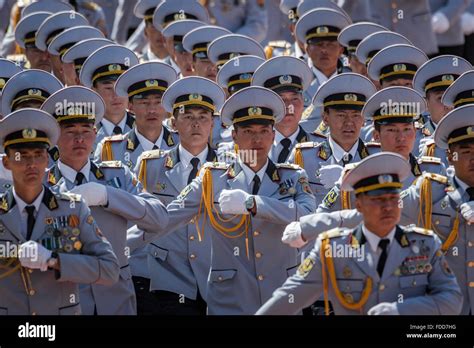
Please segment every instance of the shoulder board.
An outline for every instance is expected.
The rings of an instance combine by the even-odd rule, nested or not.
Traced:
[[[300,149],[313,148],[317,147],[320,143],[312,142],[304,142],[302,143],[298,143],[296,144],[296,148]]]
[[[275,164],[277,168],[288,169],[294,170],[298,170],[302,168],[299,165],[287,163],[277,163],[279,164]]]
[[[123,134],[119,134],[115,135],[107,137],[104,138],[104,142],[119,142],[124,140],[125,139],[125,135]]]
[[[435,181],[441,184],[447,185],[448,183],[448,178],[445,176],[439,174],[426,172],[422,174],[424,178],[428,178],[433,181]]]
[[[284,40],[278,40],[274,41],[270,41],[268,42],[268,46],[279,48],[290,48],[291,46],[292,45],[288,42]]]
[[[146,160],[162,158],[166,153],[166,151],[165,151],[157,149],[156,150],[152,150],[143,152],[142,156],[142,160]]]
[[[345,235],[345,230],[344,230],[340,228],[337,228],[330,230],[320,234],[318,237],[318,238],[322,240],[327,239],[331,239],[336,237],[340,237]]]
[[[373,141],[365,143],[365,146],[368,147],[375,147],[380,148],[381,146],[382,145],[378,142],[371,142]]]
[[[423,156],[418,159],[419,164],[424,163],[438,164],[439,166],[441,163],[441,159],[437,157],[425,156]]]
[[[100,169],[101,168],[122,168],[123,166],[121,161],[104,161],[99,164]]]
[[[95,2],[87,1],[82,3],[83,7],[89,10],[98,10],[99,8],[99,7]]]
[[[434,236],[434,232],[431,230],[418,227],[415,226],[411,226],[405,229],[405,231],[409,233],[409,232],[413,232],[419,234],[429,236]]]
[[[81,195],[77,194],[75,194],[67,192],[64,192],[59,194],[59,197],[61,200],[72,201],[70,200],[75,201],[77,202],[81,200]]]
[[[310,134],[317,136],[327,139],[327,135],[324,134],[318,129],[314,131]]]
[[[207,168],[221,170],[227,170],[229,166],[230,165],[224,162],[207,162],[201,167],[203,168]]]

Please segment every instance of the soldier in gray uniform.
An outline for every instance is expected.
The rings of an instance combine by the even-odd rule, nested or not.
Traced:
[[[314,197],[309,186],[305,172],[297,166],[286,164],[275,164],[267,157],[273,140],[273,124],[281,119],[285,112],[284,103],[276,93],[262,87],[248,87],[237,92],[227,100],[221,111],[223,123],[234,126],[233,137],[239,148],[239,155],[232,164],[219,163],[209,164],[201,168],[199,177],[184,189],[175,201],[166,206],[171,217],[167,231],[184,226],[197,214],[195,221],[202,236],[208,233],[211,240],[211,265],[207,286],[207,296],[208,314],[253,314],[269,297],[276,286],[293,273],[297,260],[297,251],[283,245],[280,241],[281,230],[283,226],[315,209]],[[147,231],[145,235],[154,235],[156,231]]]
[[[107,45],[113,44],[113,42],[104,38],[96,38],[94,39],[88,39],[79,41],[67,50],[61,58],[63,65],[63,72],[66,85],[70,86],[77,85],[81,85],[79,77],[82,66],[86,59],[95,51]]]
[[[89,25],[88,20],[80,13],[72,11],[65,11],[52,14],[47,18],[45,19],[36,32],[36,44],[37,48],[43,51],[48,51],[48,47],[52,40],[66,29],[78,26],[84,26]],[[59,56],[49,55],[51,61],[53,74],[64,84],[64,80],[61,60]]]
[[[226,62],[219,70],[215,81],[226,91],[227,98],[233,94],[242,89],[250,86],[252,77],[258,67],[266,61],[263,58],[252,55],[244,55],[235,57]]]
[[[270,59],[261,65],[254,73],[252,79],[252,85],[265,87],[270,89],[277,93],[285,103],[286,109],[285,117],[275,125],[275,139],[269,154],[269,158],[275,163],[285,163],[288,159],[296,144],[310,141],[319,142],[324,141],[326,137],[316,132],[309,134],[299,125],[304,108],[305,103],[303,93],[309,86],[313,77],[311,70],[305,62],[297,58],[293,57],[282,56]]]
[[[162,103],[162,96],[165,91],[177,78],[176,71],[170,66],[164,63],[154,62],[138,64],[128,70],[117,79],[115,86],[116,96],[129,98],[129,110],[135,114],[135,124],[132,130],[124,135],[117,135],[104,138],[98,145],[95,152],[95,162],[119,160],[133,170],[138,162],[138,158],[143,152],[157,149],[168,150],[176,146],[179,142],[179,137],[177,133],[170,131],[162,124],[167,115]]]
[[[210,268],[211,238],[209,234],[200,234],[196,224],[190,223],[170,235],[154,240],[147,248],[133,251],[134,245],[140,244],[143,239],[141,234],[129,230],[128,244],[132,250],[130,262],[138,300],[139,314],[163,314],[206,315],[206,296],[207,280]],[[166,152],[157,150],[145,152],[141,157],[136,172],[145,189],[152,193],[164,203],[169,205],[196,176],[200,168],[207,162],[217,162],[217,154],[207,145],[213,124],[214,111],[221,108],[225,100],[225,94],[219,86],[209,80],[198,77],[189,77],[178,80],[163,95],[163,104],[166,110],[173,115],[172,124],[182,135],[183,141],[176,147]],[[205,95],[210,100],[191,99],[180,109],[173,106],[182,102],[182,95]]]
[[[357,162],[368,156],[375,146],[367,146],[360,138],[360,131],[364,121],[361,111],[365,103],[376,91],[375,87],[370,80],[361,75],[350,73],[343,73],[332,78],[319,89],[313,100],[315,108],[323,108],[323,119],[330,129],[330,133],[327,139],[321,142],[310,142],[297,144],[289,160],[305,169],[308,175],[310,185],[315,195],[317,205],[319,205],[340,176],[343,166],[349,163]]]
[[[78,288],[78,283],[107,286],[116,282],[119,274],[118,262],[108,241],[104,238],[89,209],[80,196],[66,193],[56,194],[42,184],[48,160],[47,148],[58,141],[59,128],[54,118],[42,111],[30,109],[24,109],[11,114],[0,122],[0,142],[8,155],[3,158],[3,165],[13,172],[14,184],[0,197],[0,233],[3,247],[14,252],[2,259],[0,315],[66,315],[81,314],[81,300]]]
[[[413,80],[413,88],[426,97],[427,105],[427,112],[424,112],[419,120],[422,125],[421,132],[424,137],[420,142],[419,149],[421,155],[427,155],[440,158],[447,167],[449,167],[445,151],[435,146],[432,136],[436,128],[437,124],[452,108],[442,103],[441,100],[444,93],[455,81],[462,74],[472,69],[471,63],[460,57],[451,55],[443,55],[429,60],[418,69]]]
[[[139,0],[133,10],[136,17],[143,19],[144,33],[145,40],[147,44],[146,51],[140,57],[140,62],[157,61],[165,62],[170,65],[170,56],[165,44],[164,38],[160,31],[153,24],[153,15],[156,8],[161,2],[163,0]],[[133,49],[134,51],[139,52],[139,50]]]
[[[337,228],[321,234],[310,254],[301,264],[297,272],[288,279],[258,311],[258,315],[296,314],[323,294],[325,301],[325,312],[329,314],[329,300],[333,303],[335,315],[457,315],[461,312],[462,294],[454,275],[451,271],[441,250],[441,241],[432,231],[413,226],[405,227],[399,225],[401,210],[399,204],[402,182],[410,173],[410,166],[402,156],[391,153],[380,153],[369,157],[348,173],[342,183],[343,189],[356,192],[357,197],[356,204],[363,217],[363,222],[354,229],[346,230]]]
[[[22,70],[18,65],[11,61],[6,59],[0,59],[0,101],[3,89],[8,80],[13,76],[18,73],[22,71]],[[1,112],[0,114],[0,119],[1,117]]]
[[[94,125],[99,122],[105,112],[104,102],[98,94],[87,88],[78,86],[73,86],[58,91],[45,102],[42,108],[55,116],[61,128],[58,144],[60,151],[60,160],[47,172],[47,183],[59,192],[70,191],[81,195],[92,210],[92,214],[106,237],[110,242],[119,261],[120,269],[120,278],[114,286],[86,285],[80,287],[83,314],[113,315],[117,314],[128,315],[136,315],[136,300],[128,259],[129,252],[126,247],[126,232],[129,223],[135,223],[142,228],[159,228],[167,224],[167,214],[164,206],[150,194],[140,194],[143,188],[131,171],[119,161],[113,161],[97,164],[89,159],[95,136]],[[66,108],[63,101],[67,101]]]
[[[127,111],[128,101],[128,96],[118,97],[114,90],[114,84],[120,75],[130,68],[140,63],[135,53],[124,47],[119,45],[108,45],[97,50],[87,58],[82,67],[80,73],[80,81],[83,86],[93,89],[102,97],[106,104],[106,108],[104,118],[97,126],[97,134],[93,148],[95,149],[98,143],[105,137],[120,134],[128,133],[134,127],[134,117],[131,113]]]
[[[366,119],[370,118],[375,125],[374,138],[380,144],[380,151],[396,153],[405,158],[410,165],[411,171],[404,183],[403,189],[410,187],[424,172],[445,175],[446,168],[442,163],[440,158],[428,157],[415,157],[412,152],[416,140],[415,115],[426,110],[426,102],[422,95],[407,87],[389,87],[374,94],[363,107],[362,114]],[[326,196],[318,208],[318,212],[324,212],[337,211],[354,207],[356,198],[347,192],[341,192],[340,185],[336,184]],[[382,109],[385,104],[387,109]]]
[[[350,25],[346,27],[339,33],[338,38],[339,43],[346,48],[349,61],[349,65],[352,72],[360,74],[367,77],[367,70],[365,62],[359,61],[356,55],[356,51],[357,47],[361,41],[370,35],[377,32],[384,31],[388,30],[384,27],[375,23],[367,22],[359,22]]]
[[[341,30],[345,27],[351,24],[351,20],[342,12],[333,9],[325,8],[321,8],[312,10],[301,16],[296,25],[296,35],[298,40],[305,43],[305,50],[309,58],[309,64],[315,77],[305,92],[305,99],[309,107],[309,102],[314,96],[321,85],[342,71],[340,57],[343,52],[343,47],[338,43],[337,38]],[[301,122],[303,128],[310,133],[318,128],[323,134],[327,133],[327,127],[323,126],[319,128],[321,121],[321,115],[320,110],[316,110],[309,108],[305,113]]]
[[[47,72],[51,72],[52,68],[48,52],[38,49],[36,45],[36,33],[39,27],[43,22],[47,18],[52,14],[48,12],[37,12],[24,17],[17,25],[13,37],[17,45],[23,49],[26,59],[25,65],[32,69],[39,69]]]

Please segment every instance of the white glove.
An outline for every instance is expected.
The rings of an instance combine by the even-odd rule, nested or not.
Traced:
[[[50,259],[52,252],[41,245],[34,241],[29,241],[22,244],[19,249],[19,260],[22,266],[27,268],[34,269],[39,269],[43,272],[48,269],[47,261]]]
[[[419,155],[421,156],[425,155],[425,148],[434,143],[434,139],[430,137],[425,137],[421,139],[419,143]]]
[[[471,202],[468,202],[461,204],[460,209],[461,209],[461,213],[465,220],[469,223],[474,223],[474,201],[469,201]]]
[[[304,241],[302,237],[302,233],[300,224],[298,221],[294,221],[287,225],[283,233],[282,240],[282,242],[289,245],[294,248],[300,248],[307,244],[307,241]]]
[[[445,32],[449,29],[450,25],[448,18],[441,12],[436,12],[432,17],[431,21],[433,30],[433,32],[437,34],[441,34]]]
[[[243,215],[250,214],[246,207],[246,201],[250,195],[246,192],[239,189],[233,190],[224,190],[220,193],[218,201],[220,206],[221,212],[224,214],[228,214]]]
[[[320,181],[324,186],[327,190],[328,189],[332,188],[339,179],[340,179],[343,168],[342,166],[338,165],[328,165],[319,169],[319,177]]]
[[[466,12],[462,14],[461,19],[461,25],[464,35],[468,36],[474,32],[474,15],[468,12]]]
[[[389,303],[387,302],[383,302],[374,306],[370,309],[369,310],[367,314],[370,315],[399,315],[396,302]]]
[[[81,195],[84,200],[88,206],[103,206],[107,205],[108,201],[107,189],[105,185],[93,182],[89,182],[75,187],[69,192]]]

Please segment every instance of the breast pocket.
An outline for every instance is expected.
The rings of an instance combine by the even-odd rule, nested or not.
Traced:
[[[210,294],[221,302],[229,301],[231,302],[235,300],[229,295],[238,291],[235,286],[236,284],[236,278],[237,270],[233,269],[227,270],[212,270],[209,277],[210,285],[210,289],[209,287]]]
[[[168,250],[161,248],[156,245],[152,243],[149,246],[149,254],[156,259],[157,259],[164,262],[165,261],[166,261],[168,254]]]
[[[417,274],[419,275],[404,276],[400,277],[399,282],[400,288],[403,295],[408,297],[423,296],[426,294],[426,288],[428,284],[428,274]]]
[[[432,216],[432,225],[434,229],[444,237],[447,237],[451,231],[453,226],[454,221],[453,220],[450,215],[446,215],[437,213],[433,213]]]
[[[360,279],[338,279],[337,284],[346,301],[349,303],[354,303],[359,301],[361,297],[362,292],[364,289],[364,280]]]
[[[80,315],[81,313],[81,308],[79,303],[75,304],[70,306],[62,307],[58,309],[59,315]]]

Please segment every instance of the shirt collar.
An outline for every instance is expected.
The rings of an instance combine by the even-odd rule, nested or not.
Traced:
[[[456,175],[455,177],[456,183],[457,183],[460,188],[461,188],[463,192],[466,192],[468,188],[469,188],[471,187],[457,177]]]
[[[74,183],[76,179],[77,171],[65,164],[59,160],[58,161],[58,168],[62,175],[64,177],[71,182]],[[89,177],[91,165],[89,159],[81,169],[80,171],[84,176],[86,181],[89,182]]]
[[[283,139],[286,138],[290,139],[292,145],[295,143],[297,136],[299,133],[299,126],[296,131],[288,137],[284,137],[279,131],[275,129],[275,135],[274,146],[276,146],[281,143],[279,142]]]
[[[139,132],[137,128],[134,129],[135,133],[138,139],[144,150],[144,151],[148,151],[152,150],[155,145],[159,148],[162,148],[162,144],[164,132],[162,127],[162,129],[160,135],[155,143],[153,143],[146,138],[142,135]]]
[[[117,126],[118,126],[122,129],[122,133],[126,133],[125,130],[126,123],[127,117],[127,112],[125,112],[124,116],[120,122],[116,125],[104,118],[102,119],[101,124],[102,122],[102,126],[105,130],[105,133],[110,136],[111,135],[113,135],[113,129]]]
[[[339,162],[343,159],[346,154],[346,151],[335,142],[329,134],[328,138],[328,142],[330,147],[332,151],[332,153],[337,162]],[[358,141],[356,141],[356,142],[349,151],[349,154],[352,155],[352,158],[356,158],[355,157],[358,147]]]
[[[294,47],[295,57],[297,58],[306,60],[307,57],[305,53],[302,51],[297,42],[295,42],[294,45],[295,49]]]
[[[267,169],[269,161],[267,160],[264,166],[256,173],[249,167],[238,158],[239,163],[241,167],[244,172],[248,186],[249,184],[250,186],[256,174],[257,175],[259,176],[260,182],[263,182],[263,177]]]
[[[206,147],[203,151],[196,156],[193,155],[189,152],[180,144],[178,148],[180,162],[185,166],[183,167],[187,168],[191,165],[190,163],[192,158],[197,157],[199,160],[201,165],[205,163],[207,158],[208,152],[209,150],[207,146]]]
[[[167,63],[168,56],[162,59],[156,56],[153,52],[150,47],[148,47],[147,52],[147,56],[150,62],[151,61],[158,62]]]
[[[393,228],[388,235],[383,238],[381,238],[377,235],[366,228],[365,224],[362,225],[362,230],[365,237],[369,244],[371,249],[373,252],[377,252],[378,246],[379,243],[381,239],[389,239],[390,243],[390,246],[393,241],[395,235],[396,229],[396,227]]]
[[[20,213],[23,213],[26,206],[32,205],[35,207],[35,211],[38,212],[45,193],[45,190],[43,186],[41,193],[37,196],[37,197],[32,204],[28,204],[21,199],[17,194],[14,187],[13,187],[12,191],[14,196],[15,202],[17,203]]]
[[[320,85],[321,85],[326,82],[331,78],[337,75],[337,68],[335,71],[329,78],[318,69],[316,68],[311,60],[309,60],[309,64],[312,70]]]

